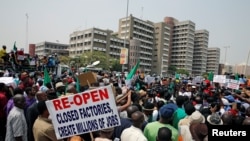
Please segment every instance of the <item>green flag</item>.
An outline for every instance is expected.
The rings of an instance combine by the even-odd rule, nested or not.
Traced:
[[[48,72],[46,68],[44,70],[44,78],[43,85],[46,85],[47,83],[51,83],[51,80]]]
[[[140,64],[140,59],[137,63],[128,74],[126,78],[126,80],[128,80],[132,79],[136,72]]]
[[[68,82],[66,82],[64,95],[66,95],[68,88]]]
[[[16,42],[17,41],[14,42],[13,51],[16,52],[17,51]]]
[[[235,75],[235,80],[239,80],[239,74],[237,72]]]
[[[175,79],[179,80],[180,78],[180,74],[176,73],[175,74]]]
[[[214,75],[213,72],[210,72],[208,76],[208,80],[210,81],[214,81],[213,80]]]
[[[76,75],[76,89],[79,94],[80,92],[80,84],[79,79]]]

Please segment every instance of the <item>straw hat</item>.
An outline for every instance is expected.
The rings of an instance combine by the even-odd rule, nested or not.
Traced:
[[[205,123],[205,118],[199,111],[195,111],[190,115],[189,119],[190,117],[190,122],[193,123]]]
[[[207,121],[212,125],[223,125],[223,122],[220,116],[216,113],[215,113],[211,115],[210,114],[207,118]]]

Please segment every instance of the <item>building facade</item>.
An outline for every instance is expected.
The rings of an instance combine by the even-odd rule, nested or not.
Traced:
[[[195,33],[194,50],[193,56],[192,73],[195,76],[200,76],[205,73],[207,68],[207,56],[208,50],[207,52],[208,46],[209,32],[206,30],[196,30]]]
[[[234,73],[243,74],[246,76],[250,76],[250,66],[248,65],[245,64],[247,63],[243,63],[239,64],[236,64],[233,69],[233,71]]]
[[[35,55],[35,49],[36,45],[34,44],[29,44],[29,53],[31,57],[34,57]]]
[[[174,24],[172,33],[171,42],[171,61],[170,65],[173,66],[174,66],[178,69],[183,69],[191,73],[192,73],[193,56],[194,48],[195,28],[195,23],[191,21],[183,21],[179,22],[179,21],[171,17],[167,17],[163,20],[168,24]]]
[[[106,53],[109,56],[114,59],[120,60],[120,56],[121,48],[128,48],[129,46],[129,42],[118,37],[117,38],[117,34],[110,30],[104,30],[97,28],[91,28],[81,31],[77,31],[70,34],[70,44],[69,51],[70,57],[74,57],[79,56],[86,52],[98,51]],[[128,64],[123,67],[126,69]],[[97,60],[93,60],[91,61],[95,61]]]
[[[35,54],[36,54],[40,57],[49,55],[57,53],[58,55],[69,56],[69,52],[68,49],[69,45],[67,44],[56,43],[52,42],[44,41],[45,42],[37,43],[35,49]]]
[[[156,74],[160,74],[162,76],[167,76],[169,61],[169,53],[170,35],[170,28],[166,23],[162,22],[158,23],[156,23],[154,24],[155,36],[154,35],[155,44],[153,54],[153,56],[152,61],[153,59],[152,66],[152,72]]]
[[[214,47],[215,48],[210,48],[210,47],[206,50],[208,50],[207,59],[207,63],[206,72],[213,72],[215,74],[221,74],[224,72],[219,72],[220,52],[220,48]]]
[[[123,18],[120,19],[119,22],[118,37],[125,40],[137,40],[141,42],[140,44],[139,53],[140,65],[140,69],[142,69],[147,72],[151,72],[152,68],[152,59],[154,44],[154,23],[150,21],[144,21],[131,15],[130,16]],[[129,53],[130,53],[130,49],[129,48]],[[131,54],[129,54],[130,57]]]

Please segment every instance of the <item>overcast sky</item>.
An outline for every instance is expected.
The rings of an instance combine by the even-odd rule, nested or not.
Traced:
[[[25,52],[29,52],[26,46],[27,40],[29,44],[33,43],[34,44],[45,41],[65,43],[69,44],[69,34],[77,30],[82,30],[94,27],[105,29],[110,29],[114,31],[118,31],[118,22],[120,18],[126,17],[127,7],[127,0],[0,0],[0,15],[1,19],[0,24],[0,45],[6,45],[8,49],[12,49],[15,41],[18,48],[24,48]],[[136,17],[154,22],[162,22],[165,16],[173,17],[180,21],[192,20],[196,25],[196,30],[205,29],[209,31],[209,47],[219,47],[221,50],[221,56],[220,61],[225,63],[225,47],[227,47],[227,55],[226,62],[234,65],[239,63],[246,62],[248,53],[250,50],[250,7],[250,0],[185,0],[129,0],[128,14],[131,14]],[[26,12],[28,16],[27,19]]]

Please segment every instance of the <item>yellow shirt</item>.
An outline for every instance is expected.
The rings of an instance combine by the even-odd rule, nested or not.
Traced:
[[[2,57],[6,54],[6,50],[2,49],[0,51],[0,57]]]

